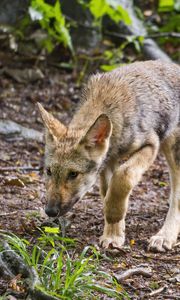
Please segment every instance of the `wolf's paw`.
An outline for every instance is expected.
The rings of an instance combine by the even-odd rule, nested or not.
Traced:
[[[100,244],[103,248],[107,249],[108,248],[121,248],[125,241],[125,235],[117,236],[110,236],[102,235],[100,238]]]
[[[173,246],[176,242],[176,237],[173,236],[173,234],[170,235],[166,233],[160,233],[159,231],[159,233],[151,237],[149,245],[148,250],[150,250],[158,252],[165,252],[167,250],[171,250]]]

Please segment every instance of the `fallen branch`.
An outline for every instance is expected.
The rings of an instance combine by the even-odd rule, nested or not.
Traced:
[[[6,264],[3,260],[2,257],[2,253],[0,253],[0,277],[2,278],[11,279],[15,276],[14,275],[9,269]]]
[[[15,275],[20,274],[22,274],[25,278],[31,276],[30,269],[19,255],[15,253],[15,252],[9,245],[6,241],[3,241],[2,243],[4,251],[2,253],[2,259],[3,261],[6,265],[9,271]]]
[[[121,281],[125,280],[130,277],[134,275],[141,275],[145,277],[150,277],[152,276],[152,272],[150,268],[137,267],[137,268],[130,269],[120,274],[115,274],[116,279],[120,282]]]

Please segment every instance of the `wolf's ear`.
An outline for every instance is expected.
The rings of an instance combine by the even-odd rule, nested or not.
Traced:
[[[81,142],[81,144],[84,144],[86,148],[92,148],[100,146],[105,146],[107,141],[108,141],[112,131],[112,125],[110,120],[107,115],[103,114],[101,114],[87,132],[85,136],[83,138]]]
[[[52,114],[48,113],[43,107],[40,103],[37,103],[42,119],[46,130],[46,142],[48,142],[57,141],[58,137],[59,137],[65,133],[66,129],[66,127],[59,121],[52,116]]]

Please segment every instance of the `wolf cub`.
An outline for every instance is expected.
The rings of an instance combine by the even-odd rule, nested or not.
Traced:
[[[107,73],[92,75],[88,81],[82,97],[82,104],[74,116],[68,127],[64,125],[44,109],[41,104],[38,104],[46,132],[45,160],[46,174],[47,206],[45,210],[48,216],[64,215],[93,185],[100,175],[100,189],[103,200],[105,225],[103,234],[100,239],[101,245],[106,248],[110,246],[121,247],[125,240],[125,218],[128,206],[128,200],[134,186],[140,181],[143,174],[151,165],[154,161],[160,148],[166,157],[169,166],[171,185],[170,206],[163,226],[150,240],[149,249],[160,251],[171,249],[176,242],[180,228],[180,67],[174,64],[161,61],[147,61],[145,62],[137,62],[117,69]],[[117,161],[129,157],[123,164],[119,165]]]

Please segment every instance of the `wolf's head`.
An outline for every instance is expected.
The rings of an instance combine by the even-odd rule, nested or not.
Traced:
[[[45,128],[46,145],[45,146],[45,167],[46,179],[47,201],[48,203],[45,210],[48,215],[52,217],[65,214],[92,186],[96,181],[98,172],[106,156],[109,146],[109,141],[112,130],[112,126],[110,120],[105,114],[101,114],[86,131],[86,124],[82,124],[82,128],[76,128],[76,125],[67,127],[62,124],[43,108],[41,104],[37,104],[39,108]]]

